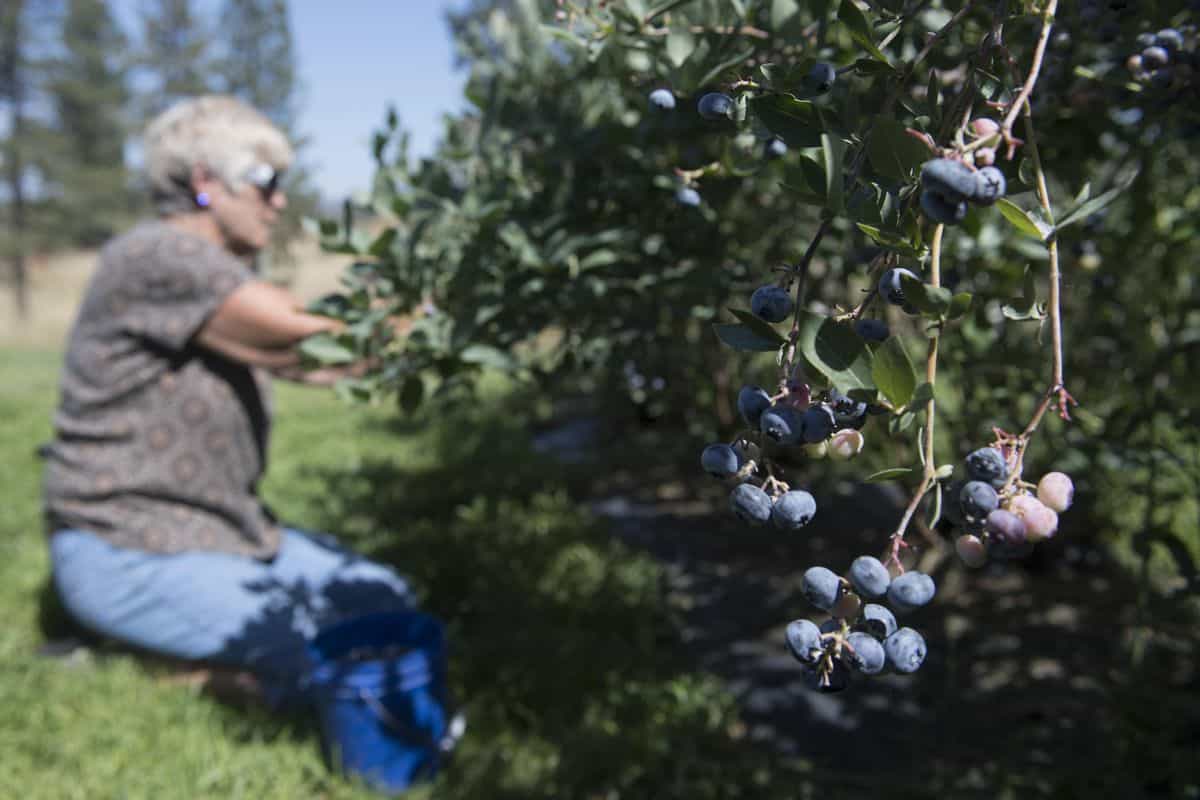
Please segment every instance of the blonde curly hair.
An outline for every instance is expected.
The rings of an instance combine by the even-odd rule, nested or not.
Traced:
[[[279,171],[286,169],[293,159],[293,150],[285,135],[265,115],[234,97],[223,95],[206,95],[179,102],[158,115],[146,128],[143,139],[145,165],[153,201],[161,216],[188,211],[195,208],[191,178],[193,167],[199,165],[208,169],[235,190],[257,164],[264,163]]]

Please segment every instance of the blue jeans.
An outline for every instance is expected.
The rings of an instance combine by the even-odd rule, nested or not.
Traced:
[[[115,547],[90,532],[62,529],[51,536],[50,549],[55,587],[67,610],[85,628],[146,650],[182,659],[202,660],[251,670],[258,675],[271,702],[281,706],[298,697],[308,670],[307,642],[322,626],[367,612],[410,610],[414,604],[405,581],[394,571],[341,548],[331,537],[285,529],[277,556],[269,562],[217,552],[193,551],[175,554],[162,554]]]

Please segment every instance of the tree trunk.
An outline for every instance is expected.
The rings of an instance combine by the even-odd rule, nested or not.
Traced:
[[[25,237],[26,213],[23,180],[24,165],[21,149],[24,131],[23,107],[24,91],[20,54],[21,40],[21,23],[25,0],[10,0],[4,27],[5,40],[0,43],[0,84],[7,89],[10,112],[10,144],[7,162],[10,199],[10,235],[11,239],[10,266],[17,314],[20,319],[28,318],[29,308]]]

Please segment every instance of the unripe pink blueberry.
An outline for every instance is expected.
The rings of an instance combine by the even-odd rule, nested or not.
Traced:
[[[996,152],[995,148],[985,147],[975,151],[975,157],[974,161],[976,166],[990,166],[994,165]]]
[[[976,536],[969,534],[959,536],[955,543],[955,550],[959,557],[966,566],[976,568],[983,566],[987,561],[987,552],[984,543]]]
[[[830,611],[831,616],[842,619],[856,619],[861,608],[861,600],[857,595],[851,592],[847,592],[841,596],[836,604]]]
[[[1028,541],[1035,542],[1048,538],[1057,531],[1058,517],[1056,512],[1031,495],[1019,495],[1011,499],[1008,510],[1020,517],[1024,521],[1026,528],[1026,537]]]
[[[1056,512],[1061,513],[1067,510],[1072,503],[1074,490],[1073,484],[1069,476],[1060,472],[1050,472],[1043,476],[1037,486],[1037,498],[1046,506]]]
[[[828,453],[832,458],[849,459],[861,452],[864,444],[864,438],[859,431],[852,429],[843,429],[836,432],[828,442]]]
[[[976,136],[981,138],[993,135],[1000,130],[999,124],[995,121],[989,118],[977,118],[971,122],[971,127]]]

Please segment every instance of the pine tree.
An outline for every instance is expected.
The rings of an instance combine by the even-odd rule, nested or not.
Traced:
[[[128,177],[124,162],[124,145],[128,127],[124,112],[129,96],[123,56],[127,49],[127,39],[112,17],[105,0],[68,0],[61,28],[61,54],[52,63],[47,92],[54,108],[59,152],[46,178],[54,184],[59,230],[63,237],[77,244],[94,245],[110,237],[124,222],[130,211]]]
[[[140,52],[137,61],[141,73],[148,78],[151,88],[141,94],[138,113],[141,122],[147,122],[157,114],[179,100],[213,91],[210,54],[211,34],[204,22],[194,13],[192,0],[144,0],[141,9],[142,32]]]

